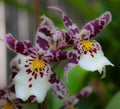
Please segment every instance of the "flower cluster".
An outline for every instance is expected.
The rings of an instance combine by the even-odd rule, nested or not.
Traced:
[[[27,102],[31,102],[31,103],[35,102],[40,103],[44,101],[47,91],[51,89],[56,96],[65,104],[61,109],[69,109],[73,108],[76,103],[78,103],[79,99],[82,97],[89,95],[92,91],[92,87],[87,87],[83,89],[78,93],[74,95],[70,95],[66,85],[62,82],[60,78],[54,71],[54,69],[50,62],[52,62],[64,60],[68,59],[68,64],[64,68],[65,76],[68,83],[68,73],[71,69],[77,65],[79,65],[83,68],[89,71],[94,71],[98,70],[101,74],[107,64],[113,66],[113,64],[105,57],[101,47],[99,43],[91,38],[95,37],[102,29],[103,29],[109,24],[111,20],[111,16],[110,12],[106,12],[98,18],[94,20],[87,23],[80,31],[76,24],[60,9],[56,7],[52,6],[48,8],[59,13],[62,17],[63,22],[67,30],[62,29],[62,30],[55,26],[53,22],[48,18],[46,16],[42,16],[43,20],[40,24],[37,30],[35,39],[35,43],[34,47],[29,40],[18,40],[13,37],[11,33],[4,36],[3,40],[9,49],[17,53],[17,56],[12,60],[10,65],[12,73],[11,72],[10,83],[11,83],[8,91],[4,90],[0,90],[0,100],[6,99],[5,103],[1,103],[3,108],[3,109],[7,109],[9,106],[9,109],[20,109],[22,108],[20,103]],[[63,48],[69,47],[71,46],[74,48],[71,50],[64,50]]]

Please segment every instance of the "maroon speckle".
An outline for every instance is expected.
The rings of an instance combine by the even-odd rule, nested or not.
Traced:
[[[28,81],[31,81],[33,79],[31,78],[30,77]]]
[[[40,76],[43,77],[44,73],[42,72],[40,72]]]
[[[87,51],[84,51],[84,54],[87,54]]]
[[[89,54],[93,57],[94,59],[94,55],[93,54]]]
[[[33,61],[33,59],[29,59],[29,61]]]
[[[30,69],[28,69],[26,70],[27,74],[29,74],[33,71]]]
[[[36,72],[32,72],[32,75],[36,74],[34,73]]]
[[[46,71],[48,74],[49,69],[47,66],[47,71]]]
[[[93,50],[94,53],[97,53],[97,51],[95,47]]]
[[[25,65],[25,67],[29,67],[29,65]]]
[[[34,78],[37,79],[37,73],[35,73]]]
[[[32,84],[28,84],[30,85],[27,87],[31,88],[32,86]]]

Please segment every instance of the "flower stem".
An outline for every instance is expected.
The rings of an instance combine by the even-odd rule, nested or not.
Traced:
[[[40,14],[39,16],[40,12],[39,5],[39,0],[34,0],[34,10],[35,20],[35,24],[36,30],[38,28],[40,21],[40,16],[39,18]]]

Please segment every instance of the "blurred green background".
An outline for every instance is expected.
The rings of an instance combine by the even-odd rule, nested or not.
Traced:
[[[82,99],[79,102],[76,106],[79,109],[120,109],[120,57],[120,53],[119,55],[120,49],[120,16],[119,12],[120,8],[120,0],[39,0],[40,7],[40,11],[39,16],[45,15],[52,19],[56,26],[60,28],[64,28],[60,16],[57,15],[48,10],[47,7],[51,5],[59,7],[64,10],[65,13],[81,28],[85,23],[98,17],[103,13],[106,11],[110,11],[112,14],[112,22],[98,35],[95,38],[101,45],[105,55],[115,66],[116,67],[107,66],[106,69],[107,74],[105,79],[101,79],[101,75],[96,71],[97,72],[88,72],[84,70],[79,67],[78,66],[71,70],[69,76],[69,83],[67,83],[67,85],[69,89],[71,94],[73,94],[79,92],[81,88],[82,88],[88,85],[93,85],[94,89],[93,93],[89,96]],[[21,39],[28,39],[28,38],[32,41],[34,38],[36,29],[35,28],[35,24],[34,11],[33,0],[0,0],[1,2],[0,3],[5,3],[6,23],[6,33],[10,32],[15,36],[20,38]],[[46,105],[45,109],[57,109],[63,104],[50,92],[49,91],[45,104]],[[27,21],[28,28],[25,28],[29,31],[25,37],[23,32],[23,36],[20,36],[19,29],[19,22],[18,24],[19,17],[19,13],[23,13],[23,15],[25,15],[28,20]],[[63,70],[61,70],[61,68],[63,69],[63,65],[66,62],[62,62],[58,64],[57,65],[55,69],[55,70],[60,77],[65,81],[63,75]],[[9,63],[11,59],[15,54],[12,52],[8,50],[8,63]],[[30,109],[35,108],[33,104],[33,108],[32,106],[26,106]],[[24,24],[20,26],[26,26]],[[25,22],[24,18],[22,21]]]

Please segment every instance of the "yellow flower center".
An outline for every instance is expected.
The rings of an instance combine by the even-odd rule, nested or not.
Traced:
[[[52,43],[49,48],[51,49],[55,49],[55,47]]]
[[[44,61],[41,59],[36,59],[32,61],[32,65],[31,63],[33,69],[36,70],[43,69],[45,66],[45,61]]]
[[[6,104],[1,108],[4,109],[14,109],[14,104],[12,103],[8,103]]]
[[[91,41],[87,40],[84,40],[80,42],[80,43],[85,51],[89,51],[93,49],[93,45]]]

